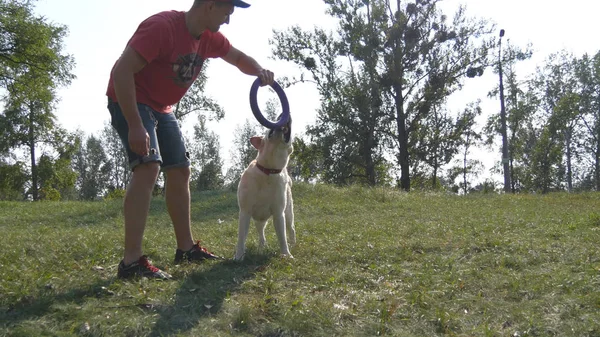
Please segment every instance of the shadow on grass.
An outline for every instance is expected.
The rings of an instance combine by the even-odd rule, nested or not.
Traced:
[[[148,312],[152,311],[159,316],[156,323],[146,335],[155,336],[167,336],[183,334],[196,326],[200,320],[220,312],[226,298],[237,290],[244,281],[253,277],[265,267],[276,254],[263,253],[259,254],[249,250],[244,261],[240,263],[229,260],[214,263],[205,270],[195,271],[185,275],[176,293],[173,305],[154,305],[139,303],[133,305]],[[86,285],[57,294],[50,289],[42,289],[34,296],[26,296],[6,307],[0,307],[0,335],[3,331],[11,331],[19,335],[29,335],[28,328],[20,325],[26,321],[43,317],[56,311],[55,305],[67,304],[71,306],[84,306],[90,298],[109,298],[114,295],[108,288],[118,279],[112,278],[96,281]],[[132,305],[118,305],[117,307],[128,307]]]
[[[240,263],[229,260],[214,264],[209,270],[195,272],[187,276],[175,295],[175,302],[172,306],[161,308],[158,313],[159,317],[150,336],[169,336],[183,334],[196,326],[200,320],[220,312],[226,298],[236,291],[245,280],[252,278],[263,269],[275,255],[267,254],[258,254],[248,250],[244,262]]]
[[[112,295],[106,289],[114,282],[114,278],[105,280],[98,280],[94,283],[77,289],[71,289],[63,293],[56,294],[49,289],[42,291],[36,296],[26,296],[22,298],[14,304],[10,304],[8,308],[0,308],[0,322],[2,322],[3,328],[18,328],[21,322],[38,317],[41,317],[49,313],[53,310],[52,306],[59,304],[67,303],[77,305],[84,305],[87,300],[91,297],[101,298]]]

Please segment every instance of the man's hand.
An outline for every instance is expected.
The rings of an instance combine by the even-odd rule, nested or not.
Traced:
[[[274,73],[268,70],[265,69],[261,69],[258,75],[261,81],[261,86],[270,85],[272,85],[274,82]]]
[[[128,138],[129,146],[133,152],[139,155],[143,156],[147,156],[149,152],[149,145],[150,139],[148,134],[146,130],[142,125],[131,127],[129,129]]]

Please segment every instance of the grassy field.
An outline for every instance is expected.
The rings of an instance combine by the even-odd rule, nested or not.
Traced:
[[[292,248],[295,260],[279,259],[273,225],[267,225],[268,249],[258,252],[256,230],[252,225],[248,242],[249,254],[243,263],[224,261],[178,266],[173,265],[175,241],[163,198],[154,198],[143,248],[153,262],[174,275],[173,281],[136,280],[124,281],[116,279],[116,268],[122,254],[123,235],[121,201],[37,203],[0,202],[0,336],[383,336],[600,336],[600,193],[533,195],[493,195],[459,196],[429,193],[402,193],[390,190],[353,187],[339,188],[298,184],[294,188],[298,244]],[[192,208],[193,232],[212,252],[232,258],[237,236],[237,206],[234,192],[216,192],[194,195]]]

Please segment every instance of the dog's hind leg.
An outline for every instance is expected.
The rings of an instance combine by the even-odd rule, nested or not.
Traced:
[[[260,250],[266,246],[266,240],[264,231],[267,223],[267,220],[261,221],[255,220],[255,225],[257,230],[258,236],[259,246]]]
[[[251,215],[245,212],[241,211],[239,213],[238,238],[234,260],[239,261],[243,260],[245,252],[245,244],[247,237],[249,229],[251,219]]]
[[[289,250],[286,238],[286,230],[285,217],[283,213],[273,215],[273,222],[280,247],[280,251],[283,256],[293,258]]]
[[[294,221],[293,202],[291,198],[289,198],[285,210],[285,221],[289,237],[289,241],[292,245],[296,243],[296,235]]]

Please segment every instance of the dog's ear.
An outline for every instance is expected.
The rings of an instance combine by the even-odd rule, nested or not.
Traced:
[[[262,143],[262,141],[263,137],[255,136],[254,136],[250,138],[250,142],[255,149],[260,150]]]

